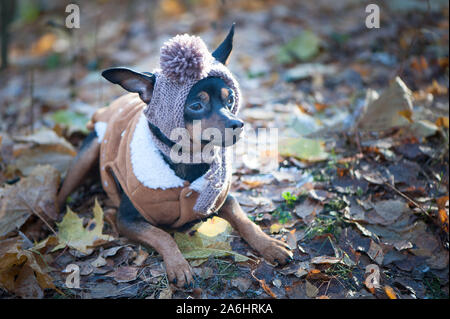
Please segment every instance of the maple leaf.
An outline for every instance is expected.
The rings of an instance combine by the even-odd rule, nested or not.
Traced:
[[[102,234],[104,222],[103,221],[103,211],[96,199],[93,211],[94,213],[94,218],[89,221],[87,226],[84,229],[82,219],[80,218],[68,207],[67,212],[61,223],[57,223],[58,227],[58,233],[57,235],[59,243],[52,251],[52,252],[67,246],[78,250],[83,253],[88,254],[92,253],[93,249],[88,247],[95,246],[106,241],[110,241],[114,238],[108,235]]]

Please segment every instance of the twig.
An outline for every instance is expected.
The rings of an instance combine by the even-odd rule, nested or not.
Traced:
[[[57,233],[56,232],[44,218],[38,213],[37,212],[34,208],[30,206],[26,200],[25,200],[21,194],[18,194],[18,195],[23,202],[30,210],[33,213],[45,223],[49,229],[53,232],[56,237],[57,235]]]
[[[401,196],[407,200],[422,211],[427,217],[431,218],[431,216],[429,214],[423,207],[408,196],[396,188],[392,185],[386,182],[383,183]]]

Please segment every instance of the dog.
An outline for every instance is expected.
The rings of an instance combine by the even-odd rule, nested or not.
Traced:
[[[84,141],[77,156],[69,169],[58,195],[59,207],[64,205],[66,197],[81,184],[93,167],[99,165],[103,188],[118,208],[116,223],[120,234],[130,239],[152,247],[162,256],[169,281],[180,287],[190,287],[193,283],[193,273],[189,264],[184,258],[172,236],[162,228],[179,228],[191,222],[204,219],[214,214],[228,221],[241,237],[269,263],[283,265],[291,261],[293,255],[286,243],[270,237],[248,218],[236,199],[229,192],[232,179],[225,177],[218,179],[221,188],[210,188],[218,193],[211,197],[205,196],[205,181],[199,182],[210,171],[213,164],[203,161],[199,163],[176,162],[160,149],[171,148],[176,144],[163,128],[177,116],[181,116],[184,127],[193,137],[195,121],[199,121],[203,130],[214,128],[224,135],[226,128],[237,132],[231,140],[222,139],[214,144],[226,149],[238,140],[244,124],[237,116],[237,100],[240,94],[237,85],[224,69],[233,47],[234,24],[227,36],[212,54],[204,53],[204,48],[198,37],[180,37],[168,44],[165,51],[161,50],[161,61],[166,61],[170,68],[160,73],[138,72],[125,68],[113,68],[105,70],[102,74],[107,80],[121,86],[130,93],[119,98],[106,107],[96,112],[88,126],[92,131]],[[171,103],[166,103],[170,96],[164,89],[167,78],[178,80],[184,76],[203,72],[208,62],[212,71],[201,78],[189,78],[181,84],[170,84],[169,87],[190,88],[181,109],[182,115],[176,115],[178,110],[164,109],[180,99],[174,98]],[[203,194],[206,200],[213,198],[206,214],[198,209],[199,199]],[[199,146],[202,150],[211,140],[202,138]],[[181,60],[189,60],[186,65],[179,65]],[[158,116],[163,119],[159,122],[155,120]]]

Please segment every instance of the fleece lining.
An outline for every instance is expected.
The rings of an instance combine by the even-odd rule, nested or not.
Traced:
[[[170,188],[183,187],[185,182],[183,179],[179,178],[165,161],[156,146],[153,139],[154,138],[148,126],[147,119],[143,113],[140,117],[135,129],[130,146],[131,160],[133,172],[137,179],[145,186],[152,189],[166,189]],[[204,177],[201,176],[191,184],[190,188],[196,191],[201,191],[204,185]]]

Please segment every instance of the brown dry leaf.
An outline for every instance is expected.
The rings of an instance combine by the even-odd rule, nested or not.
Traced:
[[[57,37],[52,33],[47,33],[40,37],[37,42],[33,43],[32,47],[31,48],[31,54],[35,56],[41,56],[49,52],[52,48],[57,39]]]
[[[303,221],[307,224],[308,224],[312,223],[316,214],[320,212],[323,208],[322,204],[316,202],[309,199],[306,199],[304,202],[295,206],[295,212],[298,217],[302,218]]]
[[[445,232],[449,233],[449,216],[448,209],[445,208],[448,204],[449,200],[449,195],[438,198],[436,201],[438,206],[438,214],[439,220]]]
[[[51,166],[45,165],[34,168],[30,175],[22,179],[17,183],[13,185],[6,185],[0,189],[0,237],[5,235],[12,231],[20,228],[33,213],[38,215],[43,218],[49,217],[55,220],[57,216],[56,197],[57,191],[59,184],[59,172]]]
[[[340,263],[343,261],[339,258],[327,256],[318,256],[320,257],[315,257],[311,259],[310,263],[313,264],[335,264]]]
[[[403,126],[409,123],[400,113],[405,114],[410,114],[407,112],[412,112],[412,93],[403,81],[398,77],[396,77],[387,90],[386,90],[378,97],[376,92],[372,91],[368,92],[368,96],[365,109],[361,113],[356,122],[356,126],[359,130],[368,131],[382,131],[390,128]]]
[[[17,143],[14,146],[13,154],[15,159],[15,166],[25,175],[29,175],[36,165],[44,165],[49,164],[59,170],[62,175],[64,175],[68,168],[74,156],[76,156],[76,152],[73,146],[66,140],[62,137],[58,136],[53,130],[47,129],[43,129],[33,134],[25,136],[16,136],[12,139]]]
[[[428,63],[424,56],[420,56],[419,58],[415,57],[412,59],[411,63],[411,67],[417,71],[420,72],[422,72],[428,69]]]
[[[138,267],[126,266],[122,266],[120,267],[119,267],[114,271],[106,276],[114,278],[115,281],[119,283],[124,283],[132,281],[136,279],[138,274]]]
[[[297,236],[295,234],[296,230],[294,227],[287,235],[286,242],[293,251],[297,246]]]
[[[390,299],[397,299],[396,293],[394,292],[393,288],[387,285],[385,285],[384,288],[384,290],[386,294],[389,298]]]
[[[319,289],[308,281],[306,279],[306,292],[307,296],[311,298],[315,298],[318,294],[319,293]]]
[[[248,290],[252,283],[250,279],[248,278],[239,277],[239,278],[232,279],[231,283],[233,287],[236,287],[241,293],[245,293]]]
[[[381,265],[383,261],[384,257],[384,254],[382,249],[380,245],[376,244],[373,240],[371,240],[369,248],[369,250],[367,253],[369,257],[379,265]]]
[[[387,200],[381,201],[374,203],[374,208],[376,212],[379,216],[383,218],[384,222],[379,223],[385,225],[390,225],[400,218],[402,215],[407,213],[411,211],[408,206],[408,204],[404,201],[399,199],[397,200],[391,199],[393,200]]]
[[[20,297],[27,298],[43,298],[44,294],[42,289],[50,288],[55,289],[52,279],[47,273],[47,267],[40,255],[30,250],[22,250],[22,243],[20,237],[15,237],[4,240],[0,242],[0,286]]]
[[[448,92],[448,88],[440,84],[434,79],[432,82],[432,84],[426,88],[426,92],[435,95],[446,95]]]
[[[314,105],[317,111],[320,112],[324,111],[328,106],[328,105],[321,103],[316,103],[318,102],[314,103]]]

